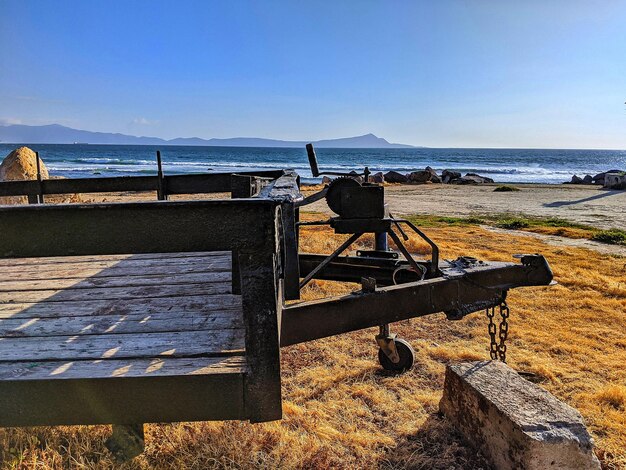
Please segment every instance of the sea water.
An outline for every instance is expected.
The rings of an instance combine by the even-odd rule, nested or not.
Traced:
[[[405,173],[431,166],[439,173],[445,169],[466,173],[471,172],[487,176],[498,182],[539,183],[557,184],[570,180],[572,175],[593,175],[611,169],[626,169],[626,151],[610,150],[474,149],[409,148],[405,149],[339,149],[321,148],[316,150],[320,170],[338,172],[361,171],[367,165],[372,172],[393,170]],[[176,174],[210,172],[228,172],[290,168],[296,170],[306,182],[317,182],[320,178],[312,178],[305,148],[281,148],[182,146],[94,145],[26,144],[40,155],[52,175],[74,178],[80,177],[150,175],[156,174],[156,149],[161,151],[165,174]],[[0,159],[20,145],[15,144],[0,144]]]

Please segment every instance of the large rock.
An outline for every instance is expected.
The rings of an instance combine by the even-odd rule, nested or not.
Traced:
[[[36,153],[27,147],[21,147],[10,152],[0,165],[0,181],[37,180]],[[46,179],[49,178],[48,170],[43,162],[40,162],[41,172],[42,178]]]
[[[0,165],[0,181],[10,181],[33,180],[37,180],[37,164],[36,155],[34,151],[27,147],[20,147],[7,155]],[[23,204],[29,202],[26,196],[11,196],[9,197],[0,197],[0,204]],[[40,161],[40,168],[42,179],[49,179],[48,171],[43,161]]]
[[[488,177],[485,177],[475,173],[466,173],[465,177],[471,177],[476,179],[481,183],[494,183],[494,180]]]
[[[420,170],[412,172],[406,176],[410,182],[422,184],[425,183],[441,183],[442,181],[434,169],[429,166],[427,166],[424,170]]]
[[[384,177],[385,181],[389,183],[404,183],[408,182],[408,178],[405,175],[395,171],[390,171],[386,173],[385,172]]]
[[[467,173],[465,176],[451,180],[450,183],[453,184],[466,185],[471,184],[475,184],[494,183],[494,180],[490,178],[481,176],[474,173]]]
[[[0,181],[37,180],[37,164],[36,155],[34,151],[27,147],[20,147],[7,155],[0,165]],[[46,195],[44,199],[45,203],[69,203],[82,202],[81,194],[69,194],[65,195],[59,194],[57,195]],[[27,196],[8,196],[6,197],[0,197],[0,204],[25,204],[29,202]],[[50,177],[49,173],[44,163],[40,158],[40,170],[42,179],[59,178],[61,177]]]
[[[459,172],[447,170],[443,170],[441,177],[442,178],[442,182],[446,184],[451,182],[452,180],[456,179],[461,178],[461,173]]]
[[[370,176],[370,182],[375,183],[381,184],[385,182],[384,176],[382,172],[378,172]]]
[[[407,175],[409,182],[421,184],[429,182],[432,176],[430,172],[426,170],[421,170],[419,171],[414,171]]]
[[[568,183],[573,184],[581,184],[583,183],[583,179],[577,176],[578,175],[573,175],[571,181]]]
[[[589,184],[587,185],[593,184],[593,177],[591,175],[587,175],[583,177],[583,184]]]
[[[430,182],[435,183],[442,183],[442,179],[439,176],[434,169],[429,166],[427,166],[424,170],[429,172],[431,176],[430,178]]]
[[[593,452],[593,441],[586,429],[581,416],[575,409],[562,402],[540,387],[524,379],[504,363],[497,361],[484,361],[447,365],[443,397],[440,403],[440,409],[472,446],[482,452],[492,463],[494,467],[501,470],[514,469],[536,470],[553,469],[583,470],[600,469],[600,464]]]

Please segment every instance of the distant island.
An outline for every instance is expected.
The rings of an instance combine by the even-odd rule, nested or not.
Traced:
[[[178,138],[167,140],[156,137],[134,136],[117,133],[105,133],[74,129],[56,124],[42,126],[12,125],[0,126],[0,143],[33,144],[72,144],[76,143],[87,144],[138,145],[175,145],[198,146],[251,147],[287,147],[295,148],[304,146],[309,141],[289,141],[263,138],[247,137],[240,137],[221,139],[217,138],[205,139],[196,137],[186,138]],[[414,148],[411,145],[392,143],[371,133],[360,136],[312,141],[315,146],[321,148]]]

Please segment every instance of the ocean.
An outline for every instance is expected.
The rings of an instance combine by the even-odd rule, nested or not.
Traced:
[[[316,148],[320,170],[340,172],[354,170],[360,171],[367,165],[373,172],[394,170],[405,173],[430,166],[439,172],[445,169],[466,173],[471,172],[490,177],[497,182],[558,184],[570,180],[572,175],[593,175],[611,169],[626,169],[626,150],[552,150],[530,149],[444,149],[436,148],[382,149],[340,149]],[[150,175],[156,174],[156,149],[161,151],[165,174],[177,174],[207,172],[233,172],[240,171],[290,168],[296,170],[307,183],[319,182],[319,178],[312,178],[305,148],[280,148],[173,146],[99,145],[76,144],[72,145],[26,144],[40,155],[51,174],[72,178],[80,177]],[[0,144],[0,159],[20,145],[15,144]]]

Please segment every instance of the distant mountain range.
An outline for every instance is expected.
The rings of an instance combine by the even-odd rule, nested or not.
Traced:
[[[189,138],[178,138],[167,140],[155,137],[134,136],[117,133],[94,132],[74,129],[56,124],[40,126],[14,125],[0,126],[0,143],[58,144],[84,143],[89,144],[134,145],[177,145],[200,146],[253,147],[303,147],[308,141],[288,141],[262,138],[244,137],[221,139],[216,138],[204,139],[195,137]],[[345,138],[321,140],[312,142],[316,147],[337,148],[413,148],[410,145],[391,143],[370,133],[365,135]]]

